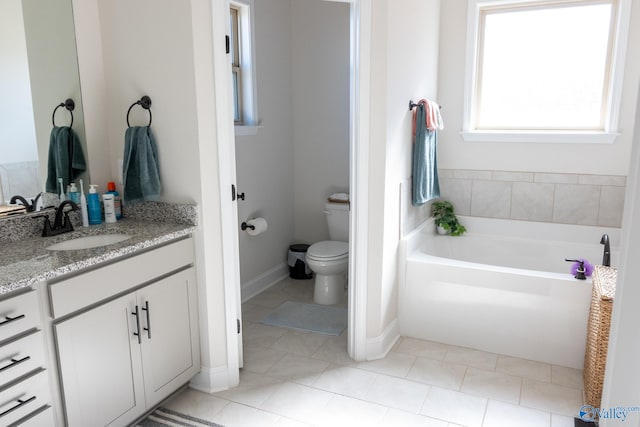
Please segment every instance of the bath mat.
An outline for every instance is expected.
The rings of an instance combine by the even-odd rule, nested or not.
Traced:
[[[324,334],[337,336],[341,335],[346,327],[347,321],[347,308],[302,303],[287,301],[281,305],[263,319],[261,323],[269,325],[285,327],[297,330],[315,332]]]
[[[159,407],[145,419],[138,423],[137,423],[135,427],[162,427],[166,426],[177,427],[224,427],[218,424],[174,411],[163,407]]]

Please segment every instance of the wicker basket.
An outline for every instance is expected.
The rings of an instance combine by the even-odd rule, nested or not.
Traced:
[[[617,269],[598,265],[594,268],[592,297],[589,316],[583,375],[586,403],[596,408],[600,408],[608,345],[612,308],[614,299],[617,276]]]

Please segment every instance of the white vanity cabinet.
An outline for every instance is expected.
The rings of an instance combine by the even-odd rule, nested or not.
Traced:
[[[11,295],[0,300],[0,425],[6,426],[53,425],[53,412],[50,404],[49,381],[46,369],[46,359],[39,305],[35,290],[29,290],[17,295]],[[33,424],[37,420],[37,424]]]
[[[57,345],[59,372],[67,426],[116,426],[129,424],[189,381],[200,370],[200,364],[195,269],[193,267],[193,241],[188,238],[50,285],[51,308],[54,316],[53,331]]]

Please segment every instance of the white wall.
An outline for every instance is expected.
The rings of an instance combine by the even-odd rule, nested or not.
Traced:
[[[296,242],[312,243],[329,238],[323,210],[327,197],[336,192],[348,192],[349,182],[349,4],[314,0],[294,0],[291,4],[292,51],[293,147],[295,229],[294,234]]]
[[[83,0],[74,5],[79,41],[79,60],[84,81],[91,82],[90,92],[101,96],[85,98],[85,109],[93,124],[90,130],[98,147],[94,151],[104,156],[92,156],[91,161],[106,171],[96,179],[101,186],[117,175],[117,160],[122,158],[127,108],[146,93],[152,100],[153,121],[152,128],[158,146],[162,184],[161,201],[195,203],[200,207],[199,228],[195,234],[203,375],[200,385],[205,389],[225,388],[234,383],[234,374],[227,369],[233,362],[227,360],[227,328],[222,260],[221,199],[219,187],[213,57],[212,3],[208,0],[195,0],[187,2],[144,0],[133,3],[127,0]],[[132,124],[146,123],[146,112],[135,109],[131,116]],[[84,71],[93,72],[92,80]]]
[[[480,143],[464,142],[459,134],[462,128],[466,45],[467,0],[450,0],[442,2],[439,69],[439,97],[445,116],[445,128],[441,133],[439,149],[439,167],[446,169],[462,169],[600,174],[607,175],[627,175],[636,104],[634,98],[638,88],[640,72],[640,58],[636,53],[640,47],[640,4],[633,2],[627,57],[619,126],[620,135],[614,144],[551,144],[519,143]]]
[[[134,2],[113,1],[99,1],[106,83],[108,90],[108,141],[112,162],[111,179],[115,180],[118,174],[116,159],[122,159],[124,148],[124,134],[127,126],[126,115],[128,107],[144,95],[149,95],[152,101],[153,122],[151,128],[157,142],[162,186],[161,200],[176,202],[195,202],[200,189],[197,149],[195,87],[190,7],[180,2],[143,0]],[[132,125],[147,125],[148,113],[136,105],[131,111],[130,120]],[[105,182],[95,182],[104,190]]]
[[[245,193],[245,201],[238,201],[238,223],[253,217],[262,216],[268,221],[269,228],[266,233],[253,237],[239,230],[239,242],[241,281],[245,290],[247,283],[274,269],[276,274],[285,267],[287,249],[293,238],[293,179],[292,111],[291,30],[291,0],[257,0],[254,6],[258,110],[260,126],[255,136],[236,136],[236,168],[238,191]],[[243,290],[243,298],[250,296]]]
[[[12,163],[38,160],[31,94],[26,42],[21,0],[6,0],[0,3],[0,91],[3,95],[5,102],[0,103],[0,122],[3,126],[3,136],[0,140],[0,152],[2,156],[0,163]]]
[[[422,98],[439,99],[437,91],[438,69],[439,0],[395,0],[374,3],[372,13],[371,137],[369,144],[371,176],[370,180],[369,233],[370,249],[368,262],[369,266],[367,338],[371,340],[381,336],[397,317],[397,253],[402,221],[415,213],[407,210],[401,214],[401,203],[405,210],[406,190],[401,201],[400,184],[407,188],[407,179],[411,174],[412,137],[411,133],[412,119],[408,107],[408,101]]]

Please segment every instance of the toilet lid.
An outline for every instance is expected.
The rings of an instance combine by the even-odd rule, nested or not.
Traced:
[[[344,257],[342,256],[348,255],[349,246],[347,242],[333,241],[322,241],[314,244],[309,247],[307,251],[307,256],[310,256],[316,259],[326,259]]]

